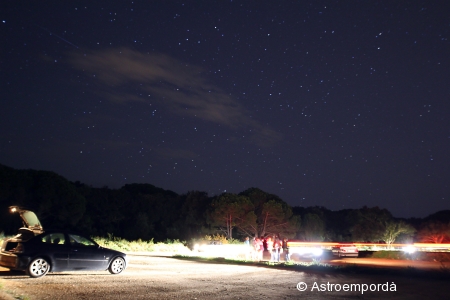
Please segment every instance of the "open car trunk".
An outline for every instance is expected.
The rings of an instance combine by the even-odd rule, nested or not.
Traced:
[[[24,226],[20,228],[18,233],[15,237],[11,239],[11,241],[18,240],[23,240],[21,241],[27,240],[35,236],[44,232],[43,228],[38,218],[34,212],[28,210],[22,209],[16,206],[11,206],[9,210],[13,213],[19,213],[22,220]]]

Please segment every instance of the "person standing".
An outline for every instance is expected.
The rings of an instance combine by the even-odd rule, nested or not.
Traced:
[[[254,245],[255,259],[256,261],[260,262],[262,259],[263,250],[264,250],[262,241],[258,238],[256,238],[255,241]]]
[[[273,243],[273,248],[272,252],[273,254],[272,261],[279,263],[280,261],[280,254],[282,247],[281,240],[280,242],[279,238],[276,238],[274,242]]]
[[[282,244],[282,248],[285,255],[285,262],[290,261],[290,256],[288,244],[288,239],[286,238],[285,237]]]
[[[249,260],[249,259],[252,255],[252,251],[250,243],[249,237],[246,237],[244,241],[245,248],[244,252],[245,250],[245,259],[248,260]]]
[[[270,260],[271,262],[274,261],[273,248],[274,242],[271,237],[268,237],[266,242],[267,244],[267,249],[269,253],[271,256]]]
[[[260,239],[258,244],[259,246],[258,257],[259,261],[262,261],[263,260],[264,246],[264,241],[261,239]]]
[[[251,254],[251,259],[252,261],[256,261],[257,255],[256,246],[255,246],[257,242],[255,237],[253,237],[250,242]]]

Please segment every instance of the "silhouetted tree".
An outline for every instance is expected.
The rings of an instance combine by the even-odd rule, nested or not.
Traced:
[[[301,230],[304,240],[309,241],[321,241],[325,240],[326,231],[325,230],[325,223],[322,218],[319,217],[319,215],[312,213],[307,213],[302,219],[302,225]]]
[[[377,207],[369,208],[365,206],[362,208],[357,210],[351,211],[353,212],[347,216],[353,224],[354,224],[351,229],[352,235],[352,240],[357,241],[374,242],[379,241],[382,239],[385,228],[384,224],[388,221],[392,220],[392,216],[389,211],[385,209],[381,209]]]
[[[44,228],[74,228],[82,217],[85,211],[86,199],[78,193],[75,185],[54,172],[29,170],[18,170],[0,165],[0,202],[7,207],[13,205],[20,206],[34,211],[38,216]]]
[[[180,227],[182,231],[183,238],[187,239],[192,238],[197,238],[206,234],[210,233],[209,227],[207,223],[206,216],[207,209],[210,205],[212,200],[206,192],[196,191],[189,191],[186,195],[182,195],[182,204],[181,208],[180,217],[177,222]]]

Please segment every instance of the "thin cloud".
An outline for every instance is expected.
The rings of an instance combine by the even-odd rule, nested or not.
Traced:
[[[157,101],[167,107],[170,112],[180,115],[200,118],[206,121],[221,124],[233,129],[244,128],[251,128],[253,133],[253,142],[268,146],[280,140],[280,135],[270,128],[248,117],[249,114],[243,106],[217,86],[210,83],[205,76],[202,68],[181,62],[164,54],[143,53],[126,48],[120,48],[113,50],[96,51],[82,55],[76,53],[72,54],[70,61],[74,67],[91,73],[103,83],[99,92],[106,98],[114,102],[123,103],[133,101]],[[130,87],[134,89],[139,88],[145,97],[138,97],[135,92],[129,92]]]

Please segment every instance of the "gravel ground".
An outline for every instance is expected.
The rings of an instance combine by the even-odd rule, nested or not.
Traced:
[[[13,299],[10,295],[32,300],[43,299],[212,299],[292,299],[296,298],[317,299],[377,299],[381,298],[392,299],[447,299],[450,290],[447,282],[442,280],[432,280],[413,278],[391,278],[380,276],[342,275],[329,275],[322,273],[310,273],[259,266],[218,264],[183,260],[167,257],[145,256],[131,256],[129,266],[123,274],[111,275],[107,272],[75,272],[51,273],[42,278],[32,279],[20,273],[9,272],[5,269],[0,270],[1,282],[7,294],[3,293],[4,299]],[[379,284],[394,283],[397,291],[347,291],[320,291],[313,286],[328,283],[335,284],[343,288],[343,284]],[[298,282],[304,282],[308,287],[302,292],[297,289]]]

